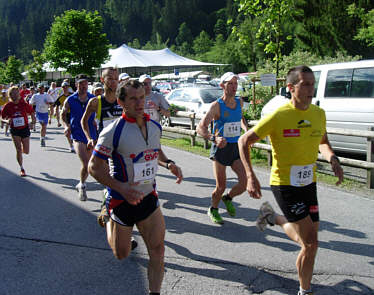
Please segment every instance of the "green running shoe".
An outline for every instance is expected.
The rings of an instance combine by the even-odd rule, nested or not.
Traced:
[[[221,224],[225,223],[224,222],[218,211],[218,209],[213,209],[209,208],[207,213],[213,223]]]
[[[222,197],[222,200],[226,207],[227,211],[228,212],[230,216],[234,217],[236,214],[236,210],[232,202],[232,199],[231,199],[226,196],[228,196],[227,194]]]

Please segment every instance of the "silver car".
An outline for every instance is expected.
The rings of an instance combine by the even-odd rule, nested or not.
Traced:
[[[210,107],[212,103],[223,95],[223,90],[218,87],[189,87],[185,88],[176,89],[169,93],[166,97],[167,100],[172,107],[175,106],[181,111],[191,112],[195,112],[198,116],[206,114]],[[171,116],[170,118],[164,117],[161,119],[161,123],[163,126],[182,125],[190,126],[191,122],[189,118],[175,117]],[[200,121],[197,118],[195,122],[196,124]]]

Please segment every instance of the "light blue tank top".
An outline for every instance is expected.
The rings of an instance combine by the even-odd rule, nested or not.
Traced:
[[[214,120],[214,126],[213,131],[216,136],[225,137],[226,141],[230,143],[236,143],[240,136],[242,112],[240,103],[240,99],[235,98],[236,104],[236,108],[232,109],[227,107],[221,97],[218,101],[220,108],[220,117],[218,121]],[[236,134],[236,136],[232,135]],[[225,126],[226,123],[226,128]]]

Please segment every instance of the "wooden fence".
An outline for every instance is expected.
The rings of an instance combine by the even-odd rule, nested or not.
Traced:
[[[359,130],[345,129],[335,128],[327,128],[328,134],[334,134],[350,136],[363,137],[367,139],[367,152],[366,161],[359,160],[342,157],[339,157],[341,164],[344,166],[354,167],[359,168],[366,169],[367,173],[367,178],[366,182],[369,189],[374,189],[374,132],[372,127],[369,131]],[[201,115],[200,117],[194,113],[189,112],[185,112],[179,111],[173,116],[178,117],[190,118],[191,123],[190,124],[189,129],[178,127],[163,127],[163,130],[170,132],[189,136],[191,139],[191,144],[193,147],[196,143],[196,138],[200,137],[196,131],[196,119],[201,119]],[[263,150],[268,151],[268,155],[271,155],[271,145],[262,143],[255,143],[252,147]],[[319,153],[318,160],[324,162],[328,162]],[[248,124],[250,126],[254,126],[258,121],[249,121]],[[204,147],[208,149],[208,141],[204,139]]]

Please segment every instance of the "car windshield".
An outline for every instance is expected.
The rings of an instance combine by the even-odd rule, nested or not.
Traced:
[[[223,95],[223,90],[221,89],[201,89],[200,92],[201,98],[203,99],[204,103],[211,103],[215,101]]]

